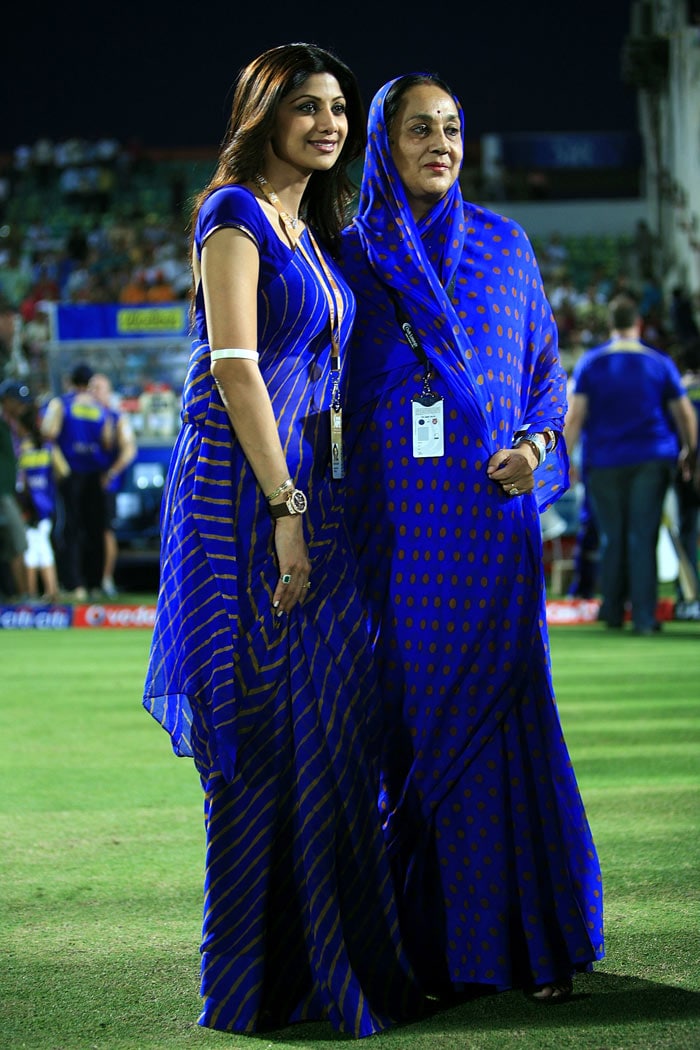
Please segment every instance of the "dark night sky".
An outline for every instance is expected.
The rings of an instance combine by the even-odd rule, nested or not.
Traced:
[[[255,3],[164,4],[162,0],[104,5],[68,3],[30,11],[22,26],[5,37],[3,81],[6,96],[0,128],[0,152],[45,136],[53,139],[114,137],[155,147],[199,146],[217,148],[226,126],[232,82],[241,66],[265,48],[293,40],[312,41],[335,50],[356,72],[367,104],[380,84],[396,75],[421,69],[436,71],[449,82],[463,103],[470,140],[490,131],[636,131],[635,93],[620,81],[620,53],[629,28],[630,0],[531,0],[527,2],[398,0],[368,4],[269,0]]]

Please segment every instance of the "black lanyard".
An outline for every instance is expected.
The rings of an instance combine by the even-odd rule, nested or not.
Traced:
[[[417,335],[410,319],[401,305],[397,292],[392,288],[386,288],[394,305],[397,321],[409,345],[424,368],[423,383],[423,395],[429,397],[436,397],[430,386],[430,380],[434,374],[430,361],[423,345]],[[456,282],[456,274],[454,274],[446,290],[449,299],[452,296]]]

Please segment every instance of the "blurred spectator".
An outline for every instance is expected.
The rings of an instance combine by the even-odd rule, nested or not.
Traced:
[[[552,276],[566,270],[569,262],[569,251],[564,242],[561,233],[557,231],[553,231],[545,242],[539,258],[540,268],[545,281]]]
[[[58,302],[60,297],[60,290],[57,280],[51,276],[47,266],[40,264],[33,278],[33,282],[26,296],[19,306],[19,311],[25,323],[31,322],[36,316],[38,304],[46,302]]]
[[[608,331],[608,315],[607,302],[595,284],[589,284],[582,295],[576,300],[576,325],[580,332],[581,342],[586,346],[596,345],[603,341]]]
[[[657,264],[658,242],[649,225],[645,220],[639,219],[636,225],[632,243],[632,263],[636,279],[640,283],[646,278],[655,274],[659,268]]]
[[[682,286],[677,284],[672,288],[669,309],[669,318],[673,340],[681,347],[700,336],[700,329],[696,320],[693,305],[690,297]]]
[[[7,206],[11,192],[11,180],[8,173],[3,169],[0,173],[0,224],[4,224],[6,220]]]
[[[693,570],[696,588],[696,596],[700,591],[700,577],[698,571],[698,550],[700,507],[700,461],[696,461],[694,473],[689,477],[683,477],[681,472],[676,473],[675,488],[677,498],[680,539]],[[693,339],[684,344],[678,355],[677,360],[682,373],[682,383],[696,413],[699,429],[700,427],[700,335],[696,335]],[[679,585],[678,590],[678,604],[676,614],[678,618],[700,619],[700,602],[696,599],[694,609],[689,609]]]
[[[103,576],[105,523],[102,478],[105,451],[112,445],[112,427],[106,411],[87,390],[93,371],[84,363],[76,365],[71,374],[71,388],[66,394],[52,399],[47,406],[41,428],[44,439],[57,443],[71,471],[59,484],[59,498],[62,528],[56,531],[55,539],[61,584],[75,600],[84,600],[90,593],[99,596]]]
[[[0,375],[8,371],[8,364],[11,360],[17,322],[17,314],[7,302],[0,295]]]
[[[147,301],[153,303],[163,303],[172,302],[176,299],[175,292],[172,285],[165,277],[162,270],[157,270],[154,275],[152,280],[148,283],[147,292]]]
[[[65,243],[65,251],[68,258],[76,263],[81,264],[86,262],[88,256],[89,246],[87,235],[80,225],[74,224],[71,228],[67,236]]]
[[[639,288],[627,270],[619,270],[615,276],[610,291],[610,300],[622,295],[626,295],[636,300],[639,300]]]
[[[133,273],[121,289],[119,293],[119,302],[126,305],[132,304],[141,304],[147,301],[149,287],[145,272],[142,269]]]
[[[47,188],[51,183],[55,176],[55,154],[53,142],[47,138],[40,138],[34,143],[32,153],[32,165],[37,178],[37,185],[43,189]]]
[[[656,553],[664,501],[677,465],[686,479],[693,465],[697,439],[697,420],[676,366],[669,357],[639,341],[642,320],[635,300],[619,296],[610,304],[611,340],[587,352],[577,363],[572,380],[573,391],[564,431],[571,456],[584,434],[586,484],[600,539],[600,583],[605,621],[610,629],[623,627],[626,599],[630,599],[635,633],[648,636],[661,628],[656,619],[658,580]]]
[[[19,486],[19,501],[22,508],[26,528],[27,546],[24,557],[28,598],[33,600],[39,597],[39,582],[43,599],[50,602],[57,601],[59,597],[58,579],[52,537],[56,516],[56,483],[66,476],[69,469],[59,449],[44,441],[39,426],[36,407],[30,403],[18,417],[16,423],[20,441],[18,460]]]
[[[28,261],[24,259],[19,249],[12,246],[9,251],[5,262],[0,271],[0,291],[5,300],[14,308],[18,308],[28,293],[32,282],[31,270]]]
[[[21,327],[20,333],[22,354],[28,366],[28,374],[32,376],[34,389],[39,390],[45,389],[49,382],[47,355],[47,346],[50,336],[50,324],[47,305],[43,301],[36,304],[31,319],[27,320]]]
[[[112,523],[116,516],[116,494],[121,486],[124,472],[137,456],[137,446],[128,415],[120,410],[119,400],[114,394],[110,380],[105,374],[97,373],[92,376],[88,385],[88,390],[97,401],[104,407],[110,419],[113,438],[111,448],[104,450],[102,479],[105,529],[104,536],[104,563],[101,589],[107,597],[114,597],[117,593],[114,578],[118,554],[118,546]]]
[[[27,546],[26,528],[17,497],[17,468],[16,443],[13,434],[12,423],[32,399],[27,386],[13,379],[6,379],[0,386],[0,563],[2,567],[2,589],[9,600],[20,600],[26,596],[27,580],[24,556]]]
[[[13,154],[13,162],[14,172],[21,176],[29,173],[31,168],[32,158],[32,149],[25,144],[21,144],[15,147]]]
[[[639,310],[642,318],[653,317],[661,318],[663,310],[663,291],[660,282],[652,274],[648,274],[641,282],[641,286],[639,300]]]

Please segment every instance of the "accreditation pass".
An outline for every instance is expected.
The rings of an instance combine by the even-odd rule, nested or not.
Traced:
[[[435,394],[424,394],[413,398],[412,403],[413,456],[418,459],[444,456],[444,399]]]

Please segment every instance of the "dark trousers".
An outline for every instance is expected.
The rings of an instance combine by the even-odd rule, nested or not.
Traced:
[[[61,505],[60,526],[55,537],[59,579],[63,588],[71,591],[81,586],[91,589],[100,588],[103,574],[104,557],[105,505],[99,472],[89,473],[72,473],[60,483],[59,494]]]
[[[658,588],[658,575],[656,553],[664,500],[673,475],[675,464],[666,460],[651,460],[631,466],[589,470],[587,483],[600,540],[600,586],[607,624],[618,627],[623,622],[626,598],[630,598],[634,627],[640,630],[649,630],[655,623]]]

